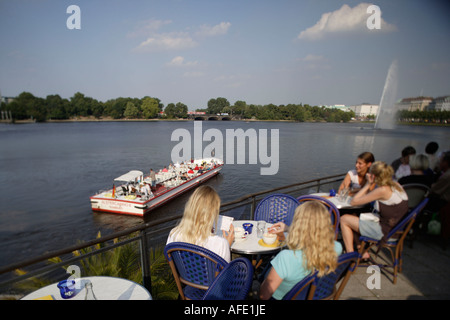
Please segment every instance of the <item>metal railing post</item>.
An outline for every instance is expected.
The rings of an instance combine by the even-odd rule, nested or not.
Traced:
[[[252,202],[250,210],[251,210],[250,212],[250,216],[251,220],[254,220],[254,213],[256,206],[256,198],[254,195],[252,198]]]
[[[146,229],[144,229],[140,231],[140,239],[141,261],[142,271],[143,281],[143,285],[152,295],[151,278],[151,274],[150,261],[148,251],[149,250],[147,240],[146,233]]]

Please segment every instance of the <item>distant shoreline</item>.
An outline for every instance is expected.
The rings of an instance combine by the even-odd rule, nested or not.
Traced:
[[[76,118],[60,120],[47,120],[42,123],[65,123],[88,122],[183,122],[194,121],[194,119],[115,119],[107,117],[108,118],[82,117],[78,117]],[[411,123],[401,122],[397,125],[422,126],[436,126],[445,127],[450,126],[450,124],[440,123]],[[291,120],[268,120],[246,119],[240,120],[227,120],[225,121],[242,122],[290,122],[294,123],[299,121]],[[0,120],[0,123],[11,124],[23,124],[36,123],[36,121],[32,119],[26,120],[17,120],[14,122],[7,120]],[[352,120],[345,123],[358,123],[363,124],[370,123],[374,124],[376,121],[362,121]],[[305,121],[302,123],[333,123],[335,122],[317,121]],[[200,120],[203,121],[208,121],[212,122],[217,121],[223,122],[225,120]]]

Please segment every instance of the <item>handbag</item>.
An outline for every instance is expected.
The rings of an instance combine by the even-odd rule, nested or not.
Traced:
[[[361,221],[362,220],[369,221],[378,222],[380,221],[380,217],[378,213],[370,212],[368,213],[361,213],[359,217]]]

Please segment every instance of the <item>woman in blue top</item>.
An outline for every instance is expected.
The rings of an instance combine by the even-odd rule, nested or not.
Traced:
[[[287,292],[296,284],[305,277],[317,269],[319,277],[332,272],[336,269],[338,256],[342,253],[342,245],[338,242],[334,240],[335,234],[331,221],[330,214],[324,205],[317,201],[309,201],[297,207],[293,219],[286,242],[289,250],[282,250],[271,262],[272,267],[269,272],[268,275],[261,285],[260,294],[260,299],[268,299],[272,297],[275,299],[282,299]],[[282,230],[286,229],[285,223],[276,223],[274,227],[281,227]]]

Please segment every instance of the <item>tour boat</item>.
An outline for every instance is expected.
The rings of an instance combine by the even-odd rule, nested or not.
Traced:
[[[91,206],[93,211],[123,214],[137,216],[143,216],[148,212],[164,204],[185,192],[201,184],[219,173],[223,166],[223,162],[216,158],[210,158],[206,159],[198,159],[179,164],[171,165],[167,168],[162,169],[155,173],[156,178],[152,186],[152,180],[149,175],[145,176],[142,171],[137,170],[133,170],[115,179],[114,180],[113,188],[106,191],[102,191],[90,198]]]

